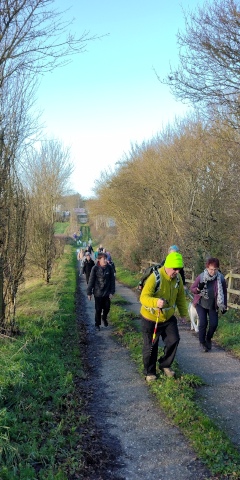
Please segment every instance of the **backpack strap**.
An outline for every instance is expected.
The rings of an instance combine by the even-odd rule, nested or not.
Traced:
[[[161,276],[158,268],[157,267],[156,265],[153,270],[153,272],[155,276],[155,288],[154,293],[156,293],[159,289],[160,288]]]

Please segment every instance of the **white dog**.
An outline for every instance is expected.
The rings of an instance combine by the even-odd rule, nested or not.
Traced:
[[[195,330],[195,332],[199,332],[199,327],[198,329],[199,323],[199,318],[195,307],[191,301],[188,306],[188,313],[190,318],[191,324],[191,330]]]

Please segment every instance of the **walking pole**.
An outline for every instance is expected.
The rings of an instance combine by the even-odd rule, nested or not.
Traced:
[[[157,317],[155,325],[153,334],[152,338],[152,342],[150,355],[151,355],[153,347],[153,346],[155,342],[157,331],[158,324],[159,322],[160,312],[162,312],[162,308],[161,310],[159,307]]]

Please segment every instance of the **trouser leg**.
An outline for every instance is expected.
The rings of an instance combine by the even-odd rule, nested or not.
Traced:
[[[204,344],[206,340],[206,334],[208,323],[208,319],[207,317],[209,310],[204,308],[200,305],[197,304],[196,307],[199,319],[199,342],[202,344]]]
[[[218,326],[218,312],[215,310],[209,310],[209,325],[206,337],[208,339],[206,340],[211,340]]]
[[[104,323],[107,319],[107,316],[110,310],[110,306],[111,304],[109,296],[106,296],[102,298],[102,319]]]
[[[142,318],[142,327],[143,343],[143,347],[142,352],[143,356],[144,374],[147,375],[156,375],[156,366],[158,350],[159,334],[157,335],[153,346],[152,344],[152,340],[155,324],[154,322],[146,320],[147,319]]]
[[[100,326],[101,324],[101,315],[103,303],[102,301],[102,297],[95,297],[95,324],[96,326]]]
[[[175,357],[180,338],[177,324],[177,320],[175,316],[172,316],[168,321],[160,325],[160,334],[164,343],[164,354],[158,360],[159,364],[159,368],[169,368],[171,365]]]

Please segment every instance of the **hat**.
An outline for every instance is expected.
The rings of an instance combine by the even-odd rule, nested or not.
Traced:
[[[181,254],[177,252],[173,252],[169,254],[168,255],[165,260],[164,266],[167,268],[175,268],[179,269],[183,268],[183,259]]]
[[[87,256],[91,256],[90,252],[87,251],[85,254]]]
[[[179,247],[176,245],[172,245],[171,247],[170,245],[168,252],[174,251],[175,252],[179,252]]]

